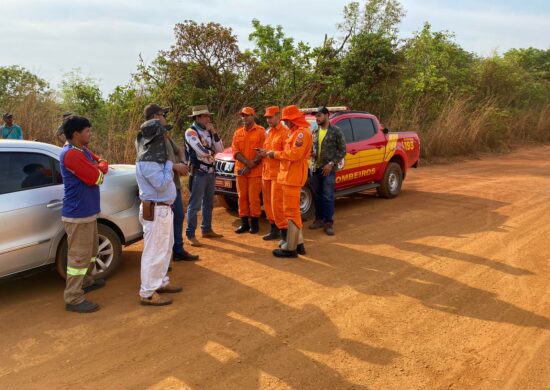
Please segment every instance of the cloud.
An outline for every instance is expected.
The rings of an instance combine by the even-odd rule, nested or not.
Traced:
[[[74,68],[81,68],[85,75],[100,79],[102,89],[108,94],[115,86],[128,82],[131,73],[135,71],[139,54],[147,61],[152,61],[159,50],[168,49],[173,42],[173,26],[189,18],[198,22],[215,21],[232,28],[242,48],[251,47],[248,36],[252,31],[251,20],[257,17],[263,24],[282,25],[287,35],[314,45],[321,44],[325,34],[331,36],[338,35],[335,25],[341,20],[343,7],[348,1],[318,0],[314,3],[291,0],[269,1],[237,0],[230,2],[219,0],[204,0],[200,2],[188,0],[158,0],[154,2],[142,0],[71,0],[2,0],[3,15],[9,15],[10,27],[0,37],[3,54],[0,58],[0,65],[21,65],[45,78],[54,86],[58,84],[64,73]],[[477,2],[470,0],[460,2],[461,8],[451,1],[403,0],[407,15],[401,26],[402,36],[411,36],[413,32],[421,29],[424,21],[429,21],[435,30],[450,30],[455,32],[457,41],[468,50],[488,55],[495,48],[504,51],[510,48],[531,46],[548,48],[550,6],[540,1],[542,11],[516,4],[512,0]]]

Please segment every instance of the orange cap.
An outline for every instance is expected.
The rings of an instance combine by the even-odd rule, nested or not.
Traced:
[[[246,114],[244,115],[249,115],[254,116],[255,114],[255,110],[251,107],[243,107],[239,114],[241,115]]]
[[[271,106],[266,108],[266,113],[265,111],[264,117],[271,117],[280,112],[280,111],[278,106]]]

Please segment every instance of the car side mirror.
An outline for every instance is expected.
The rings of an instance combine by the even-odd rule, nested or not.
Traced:
[[[383,132],[386,136],[389,132],[389,129],[387,128],[383,128]]]

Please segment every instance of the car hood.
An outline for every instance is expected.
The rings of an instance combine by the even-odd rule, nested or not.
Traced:
[[[217,160],[228,161],[234,161],[232,150],[231,146],[230,148],[226,148],[223,152],[219,153],[217,153],[215,157]]]

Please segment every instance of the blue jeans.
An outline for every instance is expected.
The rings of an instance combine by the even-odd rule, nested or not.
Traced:
[[[173,210],[174,216],[173,222],[174,228],[174,239],[173,252],[179,254],[183,253],[184,249],[183,236],[183,225],[185,216],[185,212],[181,193],[181,189],[177,189],[177,196],[175,201]]]
[[[318,169],[311,174],[311,183],[313,190],[315,202],[315,208],[316,220],[321,220],[328,224],[332,224],[333,220],[335,205],[335,183],[336,173],[332,172],[327,176],[323,176],[322,169]]]
[[[202,216],[202,225],[201,223],[202,234],[212,232],[212,215],[215,186],[215,174],[197,171],[193,177],[192,187],[187,212],[187,221],[186,236],[190,239],[195,237],[195,231],[197,227],[197,213],[201,208]]]

